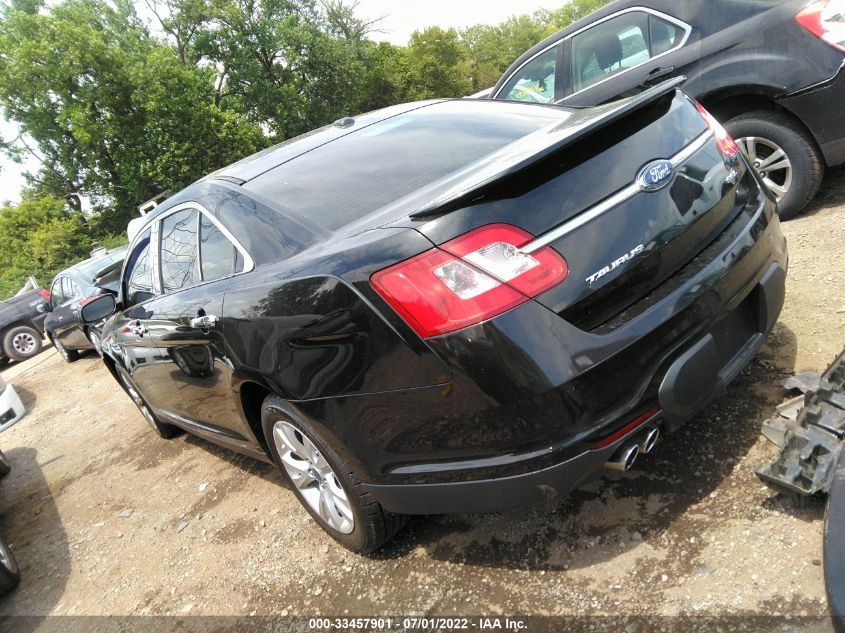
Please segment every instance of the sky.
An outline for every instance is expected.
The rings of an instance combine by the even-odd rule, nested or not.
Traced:
[[[433,25],[446,28],[453,27],[458,29],[475,24],[498,24],[512,15],[529,14],[540,8],[556,9],[564,4],[566,0],[361,0],[357,11],[362,18],[371,19],[385,17],[378,24],[379,32],[370,34],[371,39],[402,45],[407,43],[412,32]],[[19,201],[19,191],[24,184],[23,171],[37,171],[38,162],[30,158],[21,166],[0,157],[0,201]],[[0,119],[0,133],[6,141],[17,136],[16,125]]]
[[[446,28],[453,27],[458,29],[476,24],[498,24],[513,15],[530,14],[539,8],[556,9],[565,4],[567,0],[361,0],[357,11],[360,17],[370,19],[386,16],[377,27],[385,32],[370,34],[371,39],[389,42],[400,45],[406,44],[412,32],[433,25]]]

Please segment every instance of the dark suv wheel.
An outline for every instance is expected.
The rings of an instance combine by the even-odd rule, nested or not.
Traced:
[[[349,550],[364,554],[375,550],[388,540],[405,524],[407,517],[388,513],[361,488],[353,470],[313,428],[279,397],[270,394],[262,405],[262,425],[273,458],[301,503],[322,528],[331,536]]]
[[[20,361],[24,361],[37,355],[42,350],[42,336],[38,331],[29,326],[21,325],[12,328],[5,333],[2,342],[3,354],[13,360]]]
[[[824,166],[814,142],[798,122],[786,114],[769,111],[758,111],[740,115],[728,121],[725,126],[749,158],[752,165],[777,199],[780,218],[785,220],[797,216],[817,193],[821,184],[824,172]]]

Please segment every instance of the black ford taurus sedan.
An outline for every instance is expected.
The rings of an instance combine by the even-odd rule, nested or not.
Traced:
[[[184,430],[279,466],[306,509],[330,535],[355,552],[373,551],[400,528],[405,514],[490,511],[567,492],[607,467],[626,470],[658,437],[682,424],[746,365],[777,319],[783,302],[787,255],[771,195],[721,126],[671,82],[622,101],[591,109],[474,100],[442,100],[404,105],[345,120],[243,160],[194,184],[156,208],[130,246],[117,300],[107,295],[82,308],[86,321],[117,311],[103,329],[104,362],[163,438]]]

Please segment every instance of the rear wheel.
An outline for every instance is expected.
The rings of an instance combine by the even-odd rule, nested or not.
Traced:
[[[57,339],[53,338],[52,343],[54,347],[58,353],[66,362],[71,363],[79,359],[79,355],[78,351],[66,349]]]
[[[173,438],[181,434],[181,430],[177,427],[170,424],[159,421],[155,415],[146,403],[126,371],[118,367],[117,372],[123,387],[138,408],[144,418],[160,437],[167,439]]]
[[[362,487],[351,468],[315,430],[279,397],[270,394],[262,405],[262,425],[273,459],[282,471],[298,499],[319,525],[331,536],[350,551],[363,554],[376,550],[394,535],[406,522],[407,517],[386,512]]]
[[[20,579],[19,569],[13,555],[3,539],[0,537],[0,595],[7,593],[16,587]]]
[[[2,451],[0,451],[0,477],[3,477],[9,473],[11,469],[10,463],[8,459]]]
[[[32,327],[26,326],[18,326],[10,329],[3,338],[3,354],[13,360],[19,361],[23,361],[33,357],[42,351],[42,338],[40,333]]]
[[[759,111],[740,115],[728,121],[724,126],[747,155],[752,165],[778,201],[779,216],[785,220],[797,216],[814,197],[820,188],[824,172],[824,166],[814,141],[795,119],[781,112]]]

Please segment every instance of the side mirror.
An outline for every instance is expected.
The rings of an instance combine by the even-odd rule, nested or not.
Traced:
[[[116,309],[116,302],[114,297],[110,294],[104,294],[89,302],[81,308],[81,317],[83,322],[88,324],[97,322],[113,314]]]
[[[52,304],[48,301],[46,301],[39,306],[39,311],[43,313],[49,313],[53,311]]]

